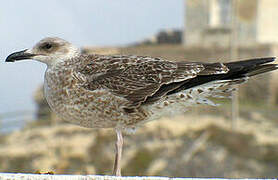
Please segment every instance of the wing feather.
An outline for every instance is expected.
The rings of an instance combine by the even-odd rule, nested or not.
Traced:
[[[128,108],[137,107],[147,100],[151,102],[158,100],[168,92],[180,87],[188,80],[193,78],[200,74],[216,74],[229,72],[228,71],[227,67],[220,63],[206,64],[191,62],[177,62],[167,61],[157,58],[153,58],[141,56],[109,56],[91,55],[84,57],[85,65],[79,67],[79,72],[86,77],[87,81],[84,87],[91,91],[101,88],[106,89],[118,96],[126,98],[129,101]]]

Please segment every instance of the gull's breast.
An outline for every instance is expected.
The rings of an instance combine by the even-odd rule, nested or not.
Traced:
[[[77,79],[74,76],[72,70],[67,69],[62,71],[60,67],[60,71],[48,69],[45,75],[44,90],[45,96],[48,103],[52,110],[62,119],[71,123],[80,125],[85,127],[96,128],[113,128],[119,126],[131,126],[139,121],[143,121],[147,116],[142,116],[142,112],[139,114],[129,114],[124,111],[123,108],[128,101],[124,98],[113,95],[112,93],[105,89],[97,89],[93,91],[88,90],[78,85]]]

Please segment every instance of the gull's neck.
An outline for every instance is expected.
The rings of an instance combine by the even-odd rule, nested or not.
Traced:
[[[54,67],[68,64],[68,65],[72,64],[72,63],[75,59],[79,59],[77,57],[81,56],[81,52],[80,48],[72,47],[71,47],[68,52],[67,54],[63,54],[62,56],[57,55],[56,57],[54,56],[50,58],[52,58],[55,60],[51,60],[47,62],[49,63],[46,63],[48,68],[52,68]]]

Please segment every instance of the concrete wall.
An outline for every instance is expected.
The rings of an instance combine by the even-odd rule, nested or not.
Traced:
[[[209,0],[186,0],[185,7],[186,5],[185,18],[185,23],[184,42],[188,45],[197,45],[202,41],[202,37],[201,35],[204,29],[207,28],[209,19],[209,14],[208,9],[209,9],[208,5]]]
[[[278,43],[278,1],[276,0],[259,0],[258,3],[258,15],[257,34],[257,42],[266,43]]]
[[[256,42],[257,30],[257,0],[248,0],[240,1],[242,0],[237,0],[237,17],[236,15],[237,20],[238,28],[237,26],[238,36],[238,43],[242,45],[251,45],[255,43]]]
[[[176,178],[162,177],[152,176],[154,177],[148,176],[136,176],[130,177],[132,176],[124,177],[109,176],[95,175],[48,175],[42,174],[44,175],[36,174],[27,174],[5,173],[1,173],[0,175],[0,179],[3,180],[12,180],[10,179],[17,180],[38,180],[42,179],[47,180],[66,180],[64,179],[73,180],[192,180],[192,178]],[[193,178],[196,180],[207,180],[211,178],[209,178]],[[219,179],[223,180],[227,180],[229,179],[221,178]],[[276,180],[274,179],[269,179],[272,180]]]
[[[223,39],[223,35],[216,36],[215,34],[207,34],[208,29],[221,28],[231,28],[231,19],[232,11],[231,0],[186,0],[185,7],[186,5],[185,22],[185,31],[184,46],[197,46],[203,45],[206,39],[214,39],[215,42],[209,41],[204,44],[219,42],[219,44],[228,46],[226,35]],[[236,17],[238,25],[237,29],[238,33],[238,41],[240,45],[251,45],[255,43],[278,43],[278,0],[237,0],[237,10]],[[212,38],[208,37],[212,35]]]

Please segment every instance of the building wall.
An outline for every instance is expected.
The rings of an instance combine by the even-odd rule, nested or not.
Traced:
[[[261,43],[278,43],[278,0],[259,0],[258,3],[258,11],[257,36],[257,41]]]
[[[211,43],[214,44],[217,42],[223,46],[230,46],[227,42],[227,38],[229,34],[206,34],[224,28],[231,28],[231,22],[232,8],[231,4],[232,0],[186,0],[185,7],[186,5],[185,22],[185,31],[184,46],[190,46],[207,45]],[[238,24],[237,28],[238,32],[238,44],[247,46],[256,43],[278,43],[278,0],[237,0],[237,6],[236,19]],[[208,42],[203,42],[206,40],[211,40]]]
[[[237,13],[236,11],[237,17],[236,15],[237,20],[238,28],[237,26],[238,34],[238,43],[242,45],[251,45],[256,42],[257,30],[257,4],[257,0],[247,0],[241,1],[243,0],[237,0]],[[227,0],[229,1],[231,0]]]
[[[211,27],[216,27],[223,26],[225,27],[230,26],[231,18],[231,2],[233,1],[227,0],[210,0],[209,3],[209,18],[210,16],[209,25]]]
[[[208,4],[209,0],[186,0],[185,7],[186,5],[185,18],[185,28],[186,26],[184,33],[184,42],[188,45],[198,45],[202,40],[202,36],[201,36],[203,29],[207,28],[208,24],[209,15],[208,12]]]

